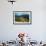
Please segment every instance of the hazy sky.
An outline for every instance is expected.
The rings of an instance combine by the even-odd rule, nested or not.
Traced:
[[[21,12],[15,12],[15,14],[19,15],[26,14],[30,14],[30,12],[27,12],[23,11],[25,12],[19,11]]]

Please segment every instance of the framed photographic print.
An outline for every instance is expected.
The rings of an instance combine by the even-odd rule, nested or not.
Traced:
[[[16,25],[21,24],[32,24],[32,11],[13,11],[13,24],[18,24]]]

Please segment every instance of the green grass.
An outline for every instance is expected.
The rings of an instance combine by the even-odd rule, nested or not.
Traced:
[[[20,17],[15,18],[15,21],[18,22],[28,22],[30,21],[26,18]]]

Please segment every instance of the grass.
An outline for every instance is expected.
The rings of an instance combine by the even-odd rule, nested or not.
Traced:
[[[16,20],[14,21],[19,22],[29,22],[29,19],[21,17],[18,17],[14,19]]]

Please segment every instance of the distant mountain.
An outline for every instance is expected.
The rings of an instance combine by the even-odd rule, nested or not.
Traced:
[[[15,15],[16,19],[18,17],[21,17],[29,19],[29,14],[21,14],[23,15],[18,16],[20,15]]]

